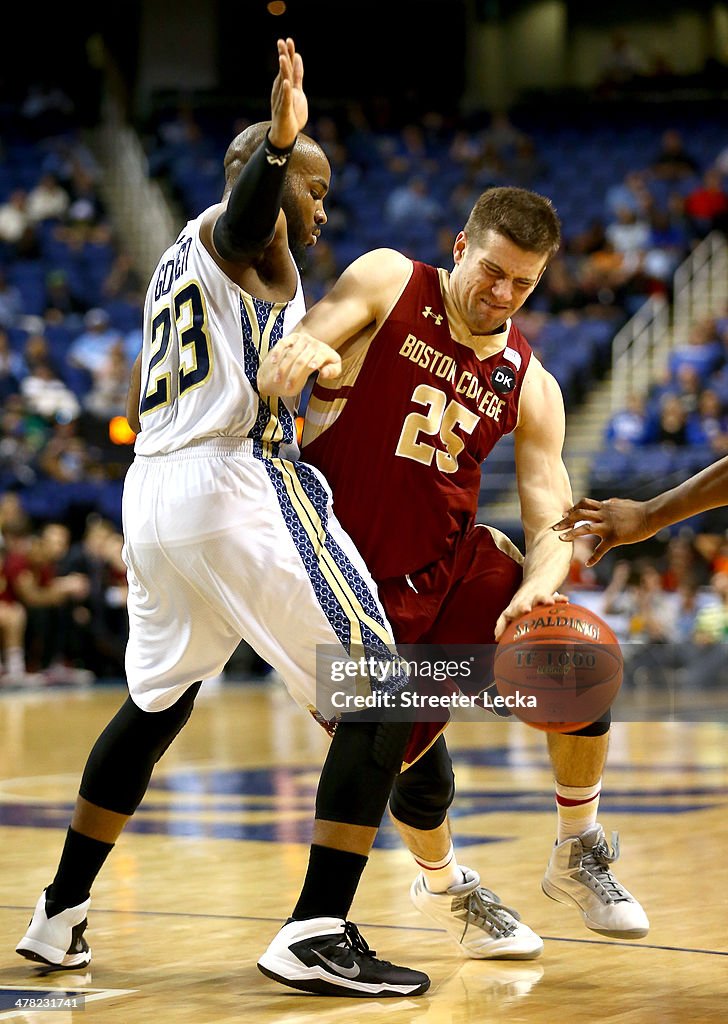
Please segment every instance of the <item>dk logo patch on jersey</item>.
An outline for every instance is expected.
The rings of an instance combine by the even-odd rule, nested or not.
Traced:
[[[492,390],[498,394],[503,395],[509,394],[514,390],[516,383],[516,373],[511,367],[501,364],[494,369],[491,375],[491,384]]]

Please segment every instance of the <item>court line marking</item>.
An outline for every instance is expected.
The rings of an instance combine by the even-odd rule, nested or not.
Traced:
[[[134,911],[94,908],[93,914],[110,914],[114,915],[188,918],[192,919],[229,920],[277,924],[282,926],[286,918],[275,917],[273,918],[250,915],[217,914],[190,912],[174,912],[134,910]],[[681,952],[728,957],[728,951],[724,951],[687,947],[678,947],[637,942],[584,938],[570,938],[545,935],[541,937],[546,941],[607,946],[617,946],[632,949],[648,949],[673,952]],[[443,929],[426,926],[393,925],[369,922],[361,922],[360,928],[376,928],[400,931],[413,932],[443,933]],[[31,907],[0,904],[0,910],[9,910],[21,912],[33,911]]]

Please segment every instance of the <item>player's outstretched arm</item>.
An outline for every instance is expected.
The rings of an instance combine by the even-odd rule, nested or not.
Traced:
[[[291,38],[277,41],[279,68],[271,93],[271,125],[265,139],[244,166],[230,193],[226,206],[215,222],[212,236],[215,249],[219,256],[231,262],[245,262],[268,246],[274,237],[278,219],[281,215],[281,203],[288,164],[298,134],[306,124],[309,106],[303,89],[303,63]]]
[[[593,566],[611,549],[620,545],[637,543],[647,539],[663,528],[704,511],[728,504],[728,457],[724,457],[676,487],[644,502],[615,498],[602,501],[584,498],[570,508],[553,527],[563,541],[570,542],[579,537],[595,535],[601,539],[585,565]]]
[[[498,640],[508,622],[531,610],[537,604],[567,601],[557,591],[568,573],[573,549],[562,547],[552,529],[553,517],[564,501],[571,503],[571,486],[562,455],[565,431],[565,419],[562,395],[555,380],[533,356],[524,381],[520,402],[519,421],[515,435],[516,473],[526,545],[523,582],[496,624],[495,636]]]

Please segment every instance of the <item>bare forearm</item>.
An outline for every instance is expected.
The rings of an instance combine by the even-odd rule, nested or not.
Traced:
[[[645,503],[645,511],[653,533],[667,526],[704,511],[728,504],[728,457],[724,457],[676,487],[659,495]]]
[[[139,433],[141,427],[139,415],[140,396],[141,386],[141,352],[137,357],[133,365],[131,374],[126,406],[126,417],[130,427],[135,433]]]
[[[551,592],[558,590],[567,576],[572,558],[573,545],[563,544],[548,526],[538,534],[530,545],[527,542],[526,553],[523,568],[524,573],[523,584],[536,585],[541,589]]]

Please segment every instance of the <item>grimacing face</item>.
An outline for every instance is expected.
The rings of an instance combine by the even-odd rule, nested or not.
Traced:
[[[327,219],[324,207],[324,200],[329,188],[331,175],[329,163],[321,150],[307,149],[304,153],[294,155],[294,162],[287,175],[282,204],[287,223],[288,243],[297,266],[302,269],[305,262],[306,250],[315,244]]]
[[[457,235],[453,251],[455,266],[450,278],[452,294],[459,312],[472,334],[479,335],[495,332],[519,309],[534,290],[547,264],[548,255],[523,249],[506,237],[489,229],[481,243],[470,242],[463,230]]]

